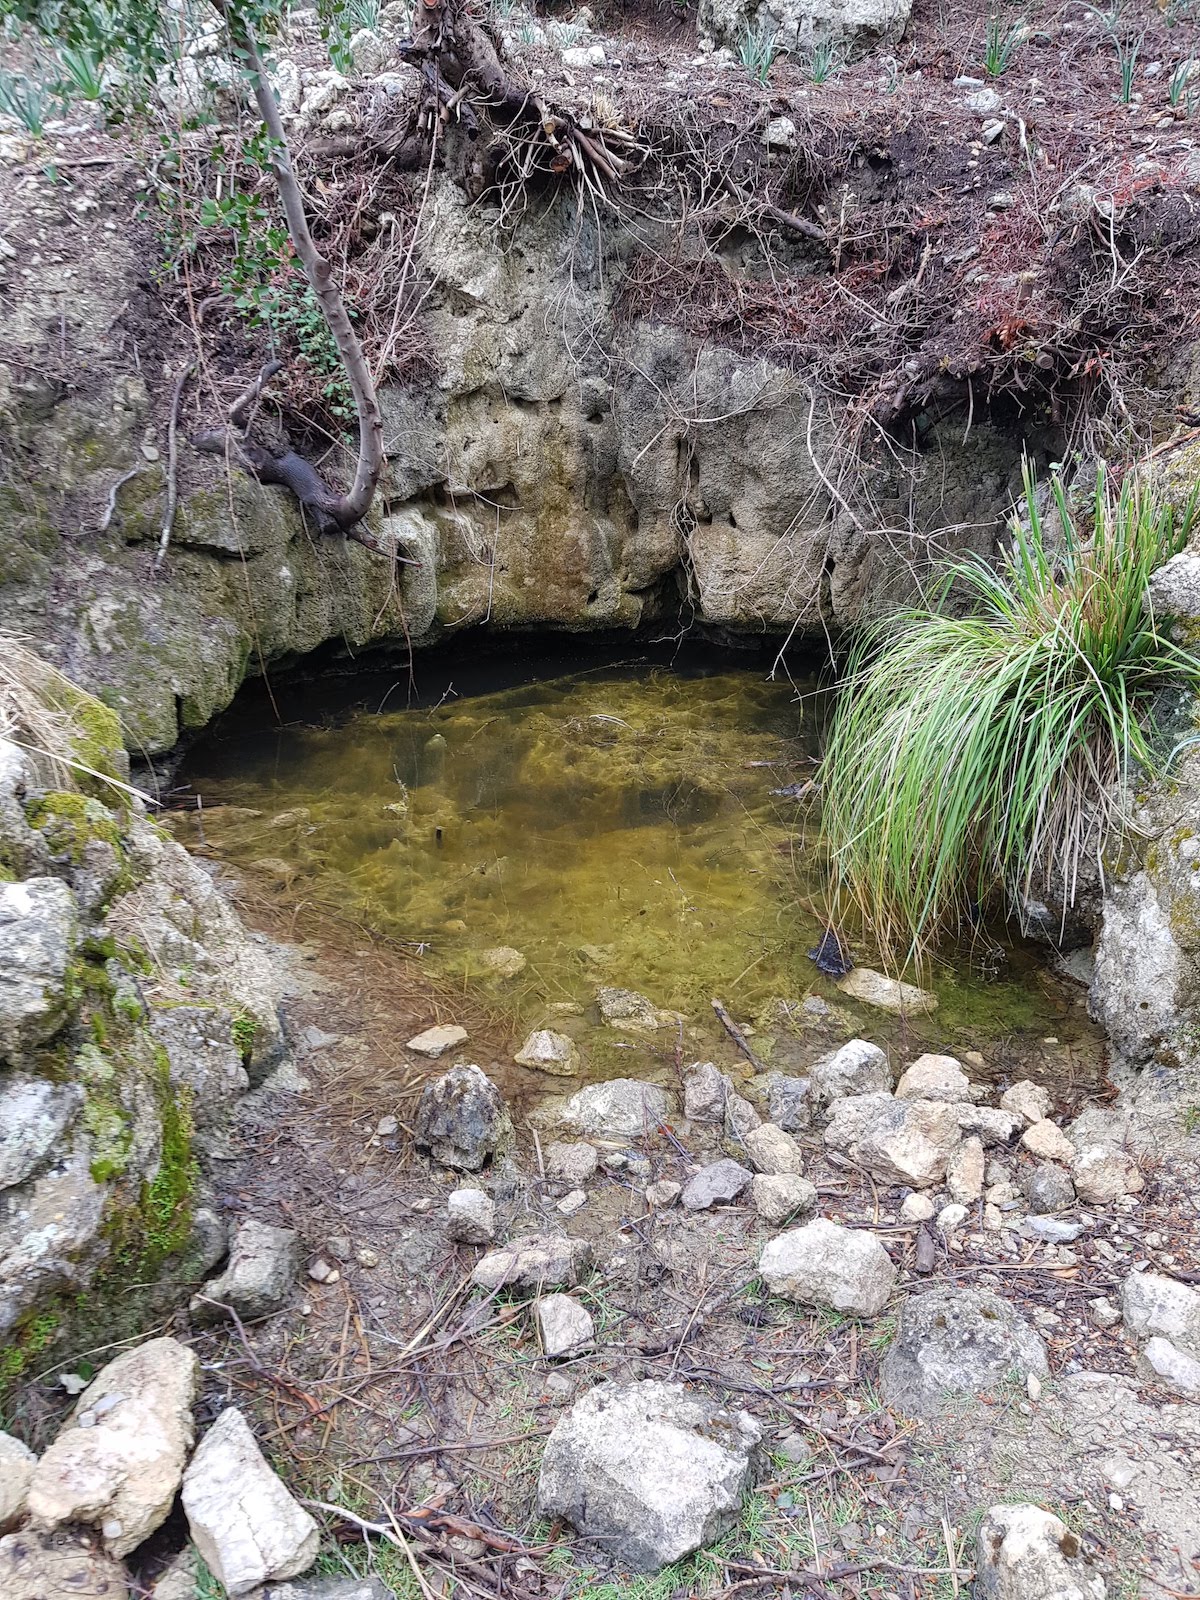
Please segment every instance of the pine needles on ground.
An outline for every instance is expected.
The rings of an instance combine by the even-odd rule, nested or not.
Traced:
[[[942,575],[928,606],[878,623],[852,657],[822,765],[824,820],[839,900],[851,900],[891,961],[923,960],[939,938],[984,908],[1051,893],[1063,913],[1074,901],[1084,862],[1098,861],[1124,816],[1136,775],[1153,775],[1159,766],[1148,731],[1151,700],[1169,686],[1200,688],[1200,659],[1171,641],[1167,620],[1154,615],[1146,593],[1151,573],[1186,544],[1196,504],[1177,519],[1131,477],[1115,498],[1100,478],[1090,536],[1080,536],[1059,481],[1054,481],[1055,538],[1039,513],[1034,483],[1026,476],[1026,521],[1015,520],[998,568],[975,556],[956,559]]]

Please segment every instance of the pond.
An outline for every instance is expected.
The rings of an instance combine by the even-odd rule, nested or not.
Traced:
[[[925,977],[940,1003],[932,1017],[899,1019],[847,999],[807,956],[822,933],[826,879],[813,777],[828,699],[815,680],[770,675],[771,661],[690,650],[630,652],[620,656],[572,655],[450,663],[428,655],[408,669],[274,692],[250,689],[192,750],[179,776],[193,809],[175,818],[180,838],[272,881],[280,894],[347,914],[367,929],[407,943],[431,972],[473,983],[520,1028],[550,1025],[579,1036],[589,1077],[629,1073],[631,1043],[600,1026],[593,1007],[599,985],[630,988],[688,1019],[689,1051],[724,1036],[710,1004],[715,997],[752,1028],[762,1054],[792,1060],[827,1033],[984,1056],[976,1070],[1095,1082],[1103,1055],[1100,1036],[1086,1019],[1082,988],[1051,973],[1043,950],[988,939]]]

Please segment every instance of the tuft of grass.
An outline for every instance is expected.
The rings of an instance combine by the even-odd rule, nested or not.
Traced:
[[[817,85],[827,82],[841,70],[842,63],[831,40],[824,40],[814,44],[808,52],[805,63],[810,81]]]
[[[1176,66],[1168,82],[1168,98],[1170,106],[1174,109],[1182,105],[1189,116],[1194,106],[1195,94],[1192,81],[1200,76],[1200,66],[1194,58],[1189,58]]]
[[[58,109],[47,84],[35,78],[0,70],[0,110],[16,118],[29,134],[36,138],[43,137],[46,119]]]
[[[1120,76],[1119,103],[1128,105],[1132,100],[1135,70],[1143,39],[1140,35],[1131,39],[1125,40],[1114,38],[1114,45],[1116,50]]]
[[[1028,37],[1028,29],[1023,21],[1006,26],[998,14],[992,13],[987,20],[983,64],[988,76],[995,78],[1001,76],[1012,63],[1018,50]]]
[[[752,27],[748,25],[744,27],[739,38],[737,54],[739,61],[754,78],[761,83],[766,83],[775,60],[782,52],[776,31],[766,29],[762,24]]]
[[[1060,898],[1064,918],[1086,861],[1101,859],[1124,814],[1135,775],[1162,769],[1149,730],[1151,702],[1169,686],[1200,688],[1200,659],[1174,643],[1146,597],[1153,570],[1184,548],[1194,520],[1196,497],[1177,520],[1131,475],[1114,498],[1100,474],[1089,537],[1077,530],[1060,481],[1052,483],[1058,538],[1041,521],[1032,475],[1026,471],[1026,520],[1015,519],[996,568],[974,554],[948,563],[927,605],[881,622],[861,641],[850,662],[822,764],[823,824],[831,853],[836,898],[858,909],[887,958],[922,963],[938,939],[995,904],[1030,896]],[[950,613],[951,592],[968,614]]]

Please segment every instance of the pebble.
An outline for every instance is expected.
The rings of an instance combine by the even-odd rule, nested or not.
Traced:
[[[363,1246],[355,1252],[355,1259],[360,1266],[369,1269],[377,1267],[380,1259],[378,1252],[371,1248]]]
[[[336,1283],[340,1278],[340,1272],[328,1262],[322,1258],[318,1257],[311,1262],[308,1268],[308,1277],[317,1283]]]
[[[929,1220],[934,1216],[935,1208],[933,1202],[927,1195],[912,1193],[905,1198],[901,1205],[899,1215],[902,1220],[910,1222],[921,1222]]]
[[[937,1216],[937,1226],[944,1231],[949,1231],[962,1225],[968,1215],[968,1209],[965,1205],[958,1203],[952,1203],[944,1206]]]
[[[556,1209],[564,1216],[571,1216],[575,1214],[586,1204],[588,1197],[586,1191],[578,1189],[572,1191],[558,1201]]]
[[[382,1138],[393,1136],[399,1131],[399,1121],[394,1115],[385,1115],[378,1120],[375,1129],[375,1135]]]
[[[1118,1308],[1106,1297],[1098,1297],[1089,1302],[1089,1311],[1094,1322],[1102,1328],[1113,1328],[1121,1321],[1121,1314]]]
[[[655,1209],[664,1209],[674,1204],[681,1192],[681,1185],[671,1180],[660,1180],[648,1186],[644,1193],[644,1197],[648,1206]]]

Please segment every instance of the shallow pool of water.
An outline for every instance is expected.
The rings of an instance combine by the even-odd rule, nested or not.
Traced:
[[[1010,948],[992,977],[967,958],[937,968],[929,981],[942,1003],[934,1017],[904,1022],[846,1001],[806,956],[820,934],[825,879],[811,785],[825,703],[815,684],[768,678],[765,664],[639,657],[567,672],[541,663],[545,675],[513,683],[511,667],[477,665],[470,676],[417,660],[417,682],[371,679],[327,690],[305,690],[282,705],[283,727],[265,697],[255,693],[219,723],[189,755],[180,779],[204,809],[176,819],[183,839],[257,872],[283,895],[329,906],[392,938],[411,941],[433,970],[475,981],[522,1026],[558,1019],[580,1038],[593,1076],[629,1070],[619,1040],[589,1012],[600,984],[633,988],[720,1038],[710,1001],[717,996],[768,1043],[779,1027],[779,1000],[821,999],[839,1007],[867,1037],[981,1052],[1011,1069],[1088,1080],[1096,1074],[1100,1039],[1084,1017],[1080,990],[1051,976],[1040,952]],[[524,957],[520,972],[500,977],[491,966],[500,947]],[[795,1026],[801,1035],[820,1007],[809,1008]]]

